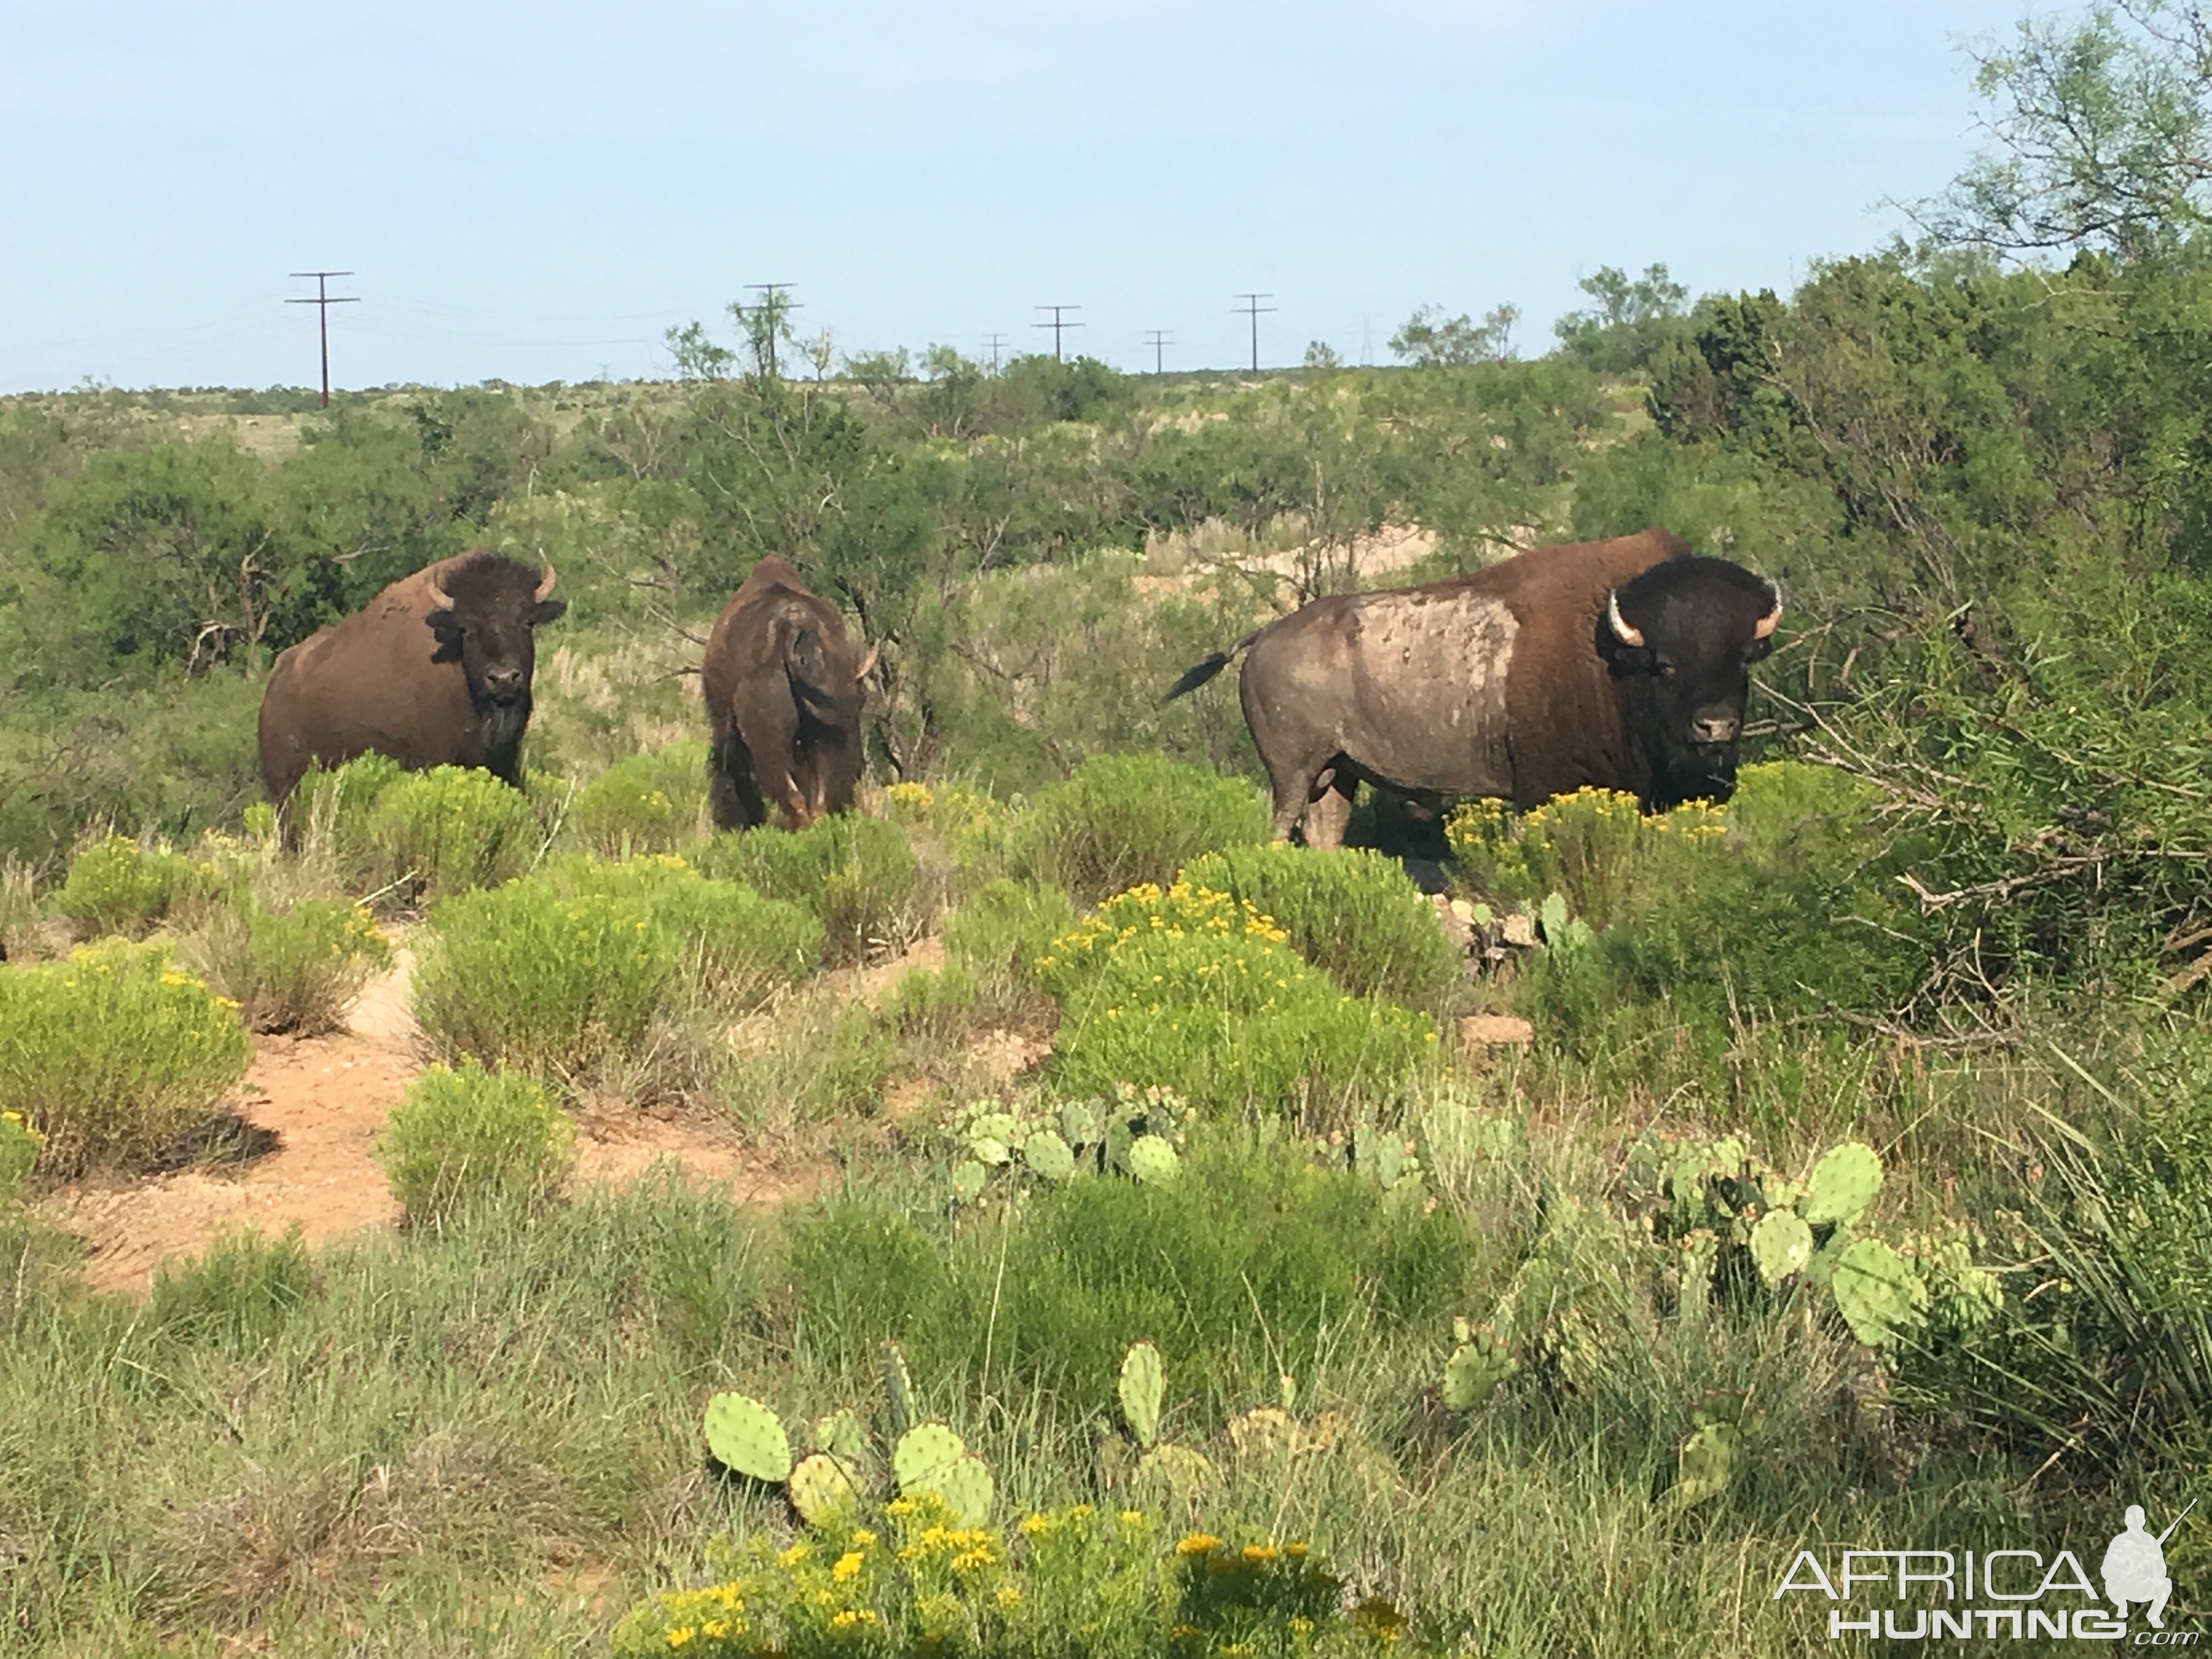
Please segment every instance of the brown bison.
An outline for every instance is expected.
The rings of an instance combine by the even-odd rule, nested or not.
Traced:
[[[550,598],[556,574],[478,549],[441,561],[387,586],[361,611],[285,649],[272,668],[258,714],[261,774],[273,799],[285,800],[313,763],[330,769],[369,751],[385,754],[410,770],[448,764],[482,768],[519,787],[521,741],[531,714],[535,629],[562,615],[566,602]]]
[[[877,659],[874,647],[858,660],[836,608],[808,591],[791,564],[774,556],[761,560],[732,598],[711,631],[702,668],[702,686],[711,732],[710,797],[714,823],[723,830],[752,828],[766,820],[768,797],[782,808],[788,829],[803,829],[821,817],[849,810],[862,767],[862,680]]]
[[[1694,556],[1671,534],[1649,531],[1610,541],[1534,550],[1475,573],[1413,588],[1323,598],[1267,626],[1188,671],[1167,695],[1170,699],[1201,685],[1249,646],[1240,685],[1243,712],[1273,788],[1275,838],[1284,841],[1302,819],[1308,845],[1339,845],[1358,781],[1415,796],[1493,796],[1525,808],[1586,785],[1632,793],[1652,811],[1698,798],[1724,801],[1732,793],[1751,664],[1767,653],[1783,609],[1777,590],[1754,574],[1720,559]]]

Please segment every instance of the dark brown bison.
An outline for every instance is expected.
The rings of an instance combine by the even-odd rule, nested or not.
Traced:
[[[1495,797],[1525,808],[1586,785],[1632,793],[1651,811],[1692,799],[1726,799],[1732,792],[1751,664],[1767,653],[1783,606],[1770,584],[1732,562],[1698,556],[1662,531],[1607,541],[1531,550],[1471,574],[1408,589],[1326,598],[1303,607],[1192,668],[1167,695],[1172,699],[1205,683],[1247,647],[1241,685],[1243,709],[1273,788],[1275,838],[1285,840],[1302,818],[1308,845],[1339,845],[1358,781],[1411,795]]]
[[[862,680],[876,660],[876,647],[858,660],[836,608],[810,592],[789,562],[773,556],[759,562],[722,611],[710,635],[702,668],[702,686],[711,732],[710,797],[714,823],[724,830],[751,828],[765,821],[769,800],[782,807],[787,828],[801,830],[821,817],[849,810],[862,767]]]
[[[258,731],[262,775],[273,799],[286,799],[312,763],[331,769],[367,752],[382,753],[410,770],[445,764],[482,768],[519,787],[521,741],[531,714],[535,629],[562,615],[566,602],[550,598],[556,574],[478,549],[438,562],[388,586],[362,610],[284,650],[274,664],[262,702]]]

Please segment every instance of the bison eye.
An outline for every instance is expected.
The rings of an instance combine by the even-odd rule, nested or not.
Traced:
[[[1663,679],[1672,680],[1677,677],[1678,672],[1677,665],[1671,660],[1662,659],[1656,662],[1656,673]]]

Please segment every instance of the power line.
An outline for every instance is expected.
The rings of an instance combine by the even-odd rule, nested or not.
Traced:
[[[984,346],[991,351],[991,370],[994,374],[999,371],[1000,364],[1000,352],[1006,343],[1003,335],[994,333],[985,340]]]
[[[295,278],[314,277],[318,283],[319,295],[313,299],[298,298],[288,299],[287,303],[315,304],[319,309],[319,331],[320,337],[321,378],[321,407],[329,407],[331,388],[328,346],[327,307],[329,304],[359,302],[359,296],[329,296],[325,284],[330,277],[356,274],[349,270],[317,270],[289,273]]]
[[[1055,361],[1061,361],[1061,330],[1067,328],[1079,328],[1085,325],[1082,322],[1063,322],[1061,313],[1066,311],[1083,308],[1076,305],[1040,305],[1032,308],[1053,311],[1054,316],[1050,322],[1036,322],[1031,326],[1041,328],[1049,328],[1054,331]]]
[[[1251,320],[1251,366],[1253,374],[1259,373],[1259,358],[1257,341],[1257,315],[1275,312],[1278,307],[1262,307],[1258,303],[1261,300],[1273,297],[1271,294],[1244,293],[1236,296],[1248,302],[1237,309],[1239,313],[1249,315]]]
[[[769,283],[746,285],[749,290],[762,293],[763,298],[754,312],[760,320],[754,332],[764,341],[765,368],[771,381],[780,379],[775,350],[776,337],[790,311],[804,307],[787,298],[787,290],[795,285],[790,283]]]
[[[1155,350],[1155,374],[1162,373],[1162,354],[1164,344],[1172,343],[1170,332],[1157,331],[1148,331],[1146,343]]]

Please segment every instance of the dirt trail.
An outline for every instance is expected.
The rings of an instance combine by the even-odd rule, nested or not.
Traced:
[[[397,1223],[399,1212],[372,1157],[374,1142],[391,1109],[424,1066],[419,1035],[406,1003],[411,959],[403,947],[393,969],[368,987],[350,1012],[348,1031],[319,1038],[262,1037],[234,1104],[239,1116],[265,1149],[240,1163],[196,1166],[147,1180],[95,1179],[62,1188],[41,1205],[46,1220],[85,1241],[85,1280],[91,1289],[145,1295],[161,1261],[198,1253],[221,1226],[240,1224],[278,1235],[296,1222],[312,1244]],[[740,1203],[772,1203],[811,1191],[829,1177],[826,1164],[780,1164],[746,1146],[734,1130],[625,1112],[581,1119],[571,1190],[631,1182],[661,1158],[673,1158],[696,1183],[722,1189]]]

